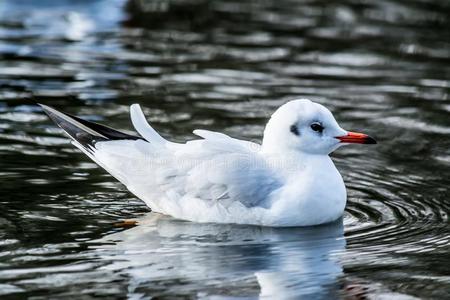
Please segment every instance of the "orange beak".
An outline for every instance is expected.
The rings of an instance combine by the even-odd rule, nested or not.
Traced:
[[[348,132],[347,135],[335,137],[340,140],[341,143],[348,143],[367,144],[375,144],[377,143],[375,139],[374,139],[368,135],[362,133],[352,132]]]

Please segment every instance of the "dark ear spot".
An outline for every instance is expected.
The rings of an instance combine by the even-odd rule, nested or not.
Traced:
[[[291,125],[290,128],[290,132],[291,132],[297,136],[301,135],[300,134],[298,129],[296,125],[294,124],[295,125]]]

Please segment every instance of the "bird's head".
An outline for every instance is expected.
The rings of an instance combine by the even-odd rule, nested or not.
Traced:
[[[376,144],[375,140],[369,136],[361,133],[349,132],[341,128],[329,110],[323,106],[306,99],[300,99],[291,101],[279,107],[271,117],[265,128],[263,142],[263,151],[281,153],[279,152],[297,151],[305,153],[327,155],[335,150],[342,145],[350,143],[369,144]]]

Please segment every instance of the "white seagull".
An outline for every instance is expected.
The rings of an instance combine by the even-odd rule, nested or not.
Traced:
[[[375,140],[366,134],[349,132],[340,127],[330,111],[323,106],[306,99],[289,101],[276,110],[265,127],[262,144],[236,139],[221,133],[204,130],[195,130],[194,134],[203,138],[189,141],[183,144],[171,142],[160,136],[147,122],[139,104],[133,104],[130,108],[131,120],[140,137],[132,135],[58,111],[48,106],[40,104],[49,117],[71,137],[72,143],[123,184],[135,195],[146,203],[152,211],[195,222],[233,223],[283,227],[292,226],[310,226],[334,221],[342,216],[346,202],[346,192],[344,181],[328,155],[342,145],[350,143],[375,144]]]

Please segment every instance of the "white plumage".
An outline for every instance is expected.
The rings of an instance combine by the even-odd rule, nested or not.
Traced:
[[[194,134],[202,138],[181,144],[165,140],[148,124],[138,104],[132,105],[130,110],[132,123],[141,137],[131,136],[101,125],[89,122],[58,111],[45,105],[41,105],[50,117],[71,136],[75,145],[122,183],[134,194],[141,199],[154,211],[190,221],[250,224],[269,226],[299,226],[314,225],[334,221],[342,215],[346,201],[346,192],[342,178],[328,155],[344,143],[374,143],[374,139],[362,134],[350,133],[340,128],[332,115],[324,106],[302,99],[288,102],[276,111],[267,124],[262,145],[232,138],[224,134],[205,130],[195,130]]]

